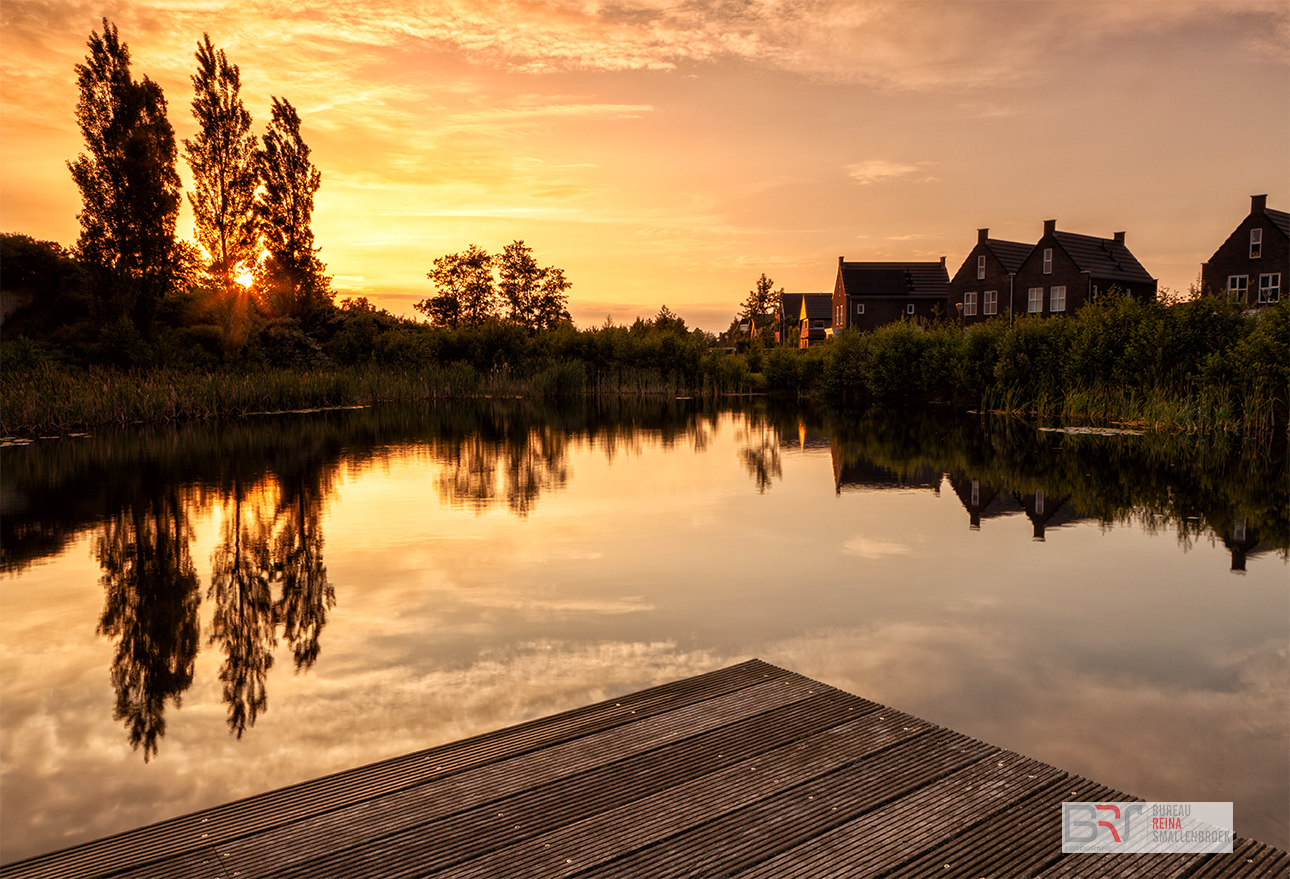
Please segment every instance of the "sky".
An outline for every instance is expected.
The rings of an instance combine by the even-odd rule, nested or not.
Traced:
[[[322,178],[312,227],[338,299],[360,295],[405,317],[435,290],[426,276],[436,257],[476,244],[493,253],[517,238],[570,279],[569,308],[579,327],[652,315],[664,304],[695,326],[723,331],[762,272],[789,292],[832,291],[838,256],[851,260],[946,260],[952,276],[985,226],[993,237],[1034,243],[1050,217],[1064,230],[1105,237],[1124,229],[1130,249],[1162,286],[1182,292],[1249,210],[1249,196],[1267,192],[1269,207],[1290,210],[1290,3],[1142,1],[853,2],[632,0],[574,2],[279,0],[125,2],[0,0],[0,230],[73,245],[80,199],[65,165],[84,149],[75,121],[75,65],[85,60],[87,36],[109,19],[129,46],[135,78],[147,76],[163,86],[178,138],[194,137],[191,76],[203,32],[241,68],[243,99],[262,133],[273,95],[293,102]],[[177,231],[192,241],[192,212],[185,202]]]

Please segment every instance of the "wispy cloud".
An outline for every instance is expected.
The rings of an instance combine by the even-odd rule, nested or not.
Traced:
[[[914,164],[881,160],[868,160],[844,166],[847,174],[860,185],[869,185],[908,177],[919,172],[925,163]],[[935,178],[923,178],[925,182]]]

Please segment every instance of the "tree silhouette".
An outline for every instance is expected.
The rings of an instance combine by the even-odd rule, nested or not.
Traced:
[[[143,748],[145,762],[158,752],[158,741],[166,729],[165,710],[168,699],[177,707],[192,682],[199,639],[198,609],[200,600],[198,579],[189,550],[192,534],[183,501],[174,487],[152,490],[144,501],[131,505],[106,522],[94,549],[104,573],[101,580],[106,592],[105,607],[96,632],[118,640],[110,674],[116,694],[115,720],[124,720],[132,747]]]
[[[509,310],[508,318],[534,331],[549,329],[570,318],[567,308],[567,291],[572,285],[565,278],[562,270],[554,267],[540,267],[533,257],[531,249],[520,239],[504,247],[502,254],[496,258],[499,277],[499,291]]]
[[[438,296],[423,300],[413,306],[435,325],[455,328],[459,326],[476,327],[495,315],[497,294],[492,273],[495,258],[472,243],[465,252],[448,254],[434,260],[434,268],[426,277],[434,282],[440,292]]]
[[[314,195],[321,185],[321,175],[310,159],[310,150],[301,135],[299,114],[287,100],[274,97],[269,125],[263,139],[263,149],[257,153],[262,190],[256,201],[256,218],[267,254],[259,275],[269,310],[276,315],[310,320],[331,304],[330,278],[323,274],[326,267],[318,258],[311,226]]]
[[[195,192],[188,197],[194,213],[195,235],[210,257],[208,270],[227,303],[231,303],[231,326],[225,330],[238,339],[244,335],[245,314],[250,297],[237,279],[239,273],[254,266],[257,256],[258,237],[255,219],[255,193],[259,180],[256,137],[251,131],[251,117],[240,99],[240,72],[238,66],[229,64],[223,50],[215,50],[207,33],[195,52],[199,70],[191,79],[196,93],[191,106],[199,127],[196,138],[184,141],[185,157],[193,174]]]
[[[759,334],[759,323],[766,324],[776,312],[779,301],[784,294],[782,286],[778,292],[773,289],[773,281],[762,273],[755,286],[741,305],[740,316],[748,321],[750,338]]]
[[[173,287],[175,271],[175,224],[178,212],[180,183],[175,167],[177,154],[174,133],[166,114],[167,106],[161,87],[147,78],[138,83],[131,78],[128,46],[119,39],[117,28],[104,18],[104,34],[90,33],[86,63],[75,66],[80,93],[76,115],[88,151],[67,165],[82,195],[81,230],[76,249],[92,276],[101,317],[108,320],[130,318],[140,333],[149,334],[160,303]]]

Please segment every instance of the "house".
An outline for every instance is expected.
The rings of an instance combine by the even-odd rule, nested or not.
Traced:
[[[855,453],[854,448],[846,448],[835,438],[830,444],[835,484],[835,493],[840,494],[845,490],[904,490],[927,489],[939,496],[943,472],[925,463],[912,466],[902,473],[879,464]]]
[[[1072,312],[1095,300],[1112,287],[1118,287],[1124,294],[1144,300],[1154,299],[1157,291],[1157,280],[1151,277],[1125,245],[1125,232],[1115,232],[1112,238],[1101,238],[1056,230],[1056,220],[1046,220],[1042,237],[1018,268],[1013,279],[1010,313],[1016,316],[1028,314],[1047,316]]]
[[[779,297],[778,314],[778,324],[775,334],[775,340],[777,344],[783,345],[791,342],[795,348],[798,344],[802,294],[795,294],[781,293]]]
[[[808,294],[800,294],[800,303],[795,321],[798,328],[797,347],[806,348],[824,341],[832,332],[832,295],[827,293],[812,293]]]
[[[1216,293],[1224,291],[1253,307],[1270,305],[1279,301],[1282,287],[1290,276],[1290,213],[1266,208],[1266,194],[1251,196],[1251,212],[1201,268],[1202,291]]]
[[[1017,272],[1035,247],[1031,244],[989,238],[989,228],[978,229],[978,242],[948,284],[947,316],[965,326],[986,320],[1001,313],[1008,314],[1014,298],[1014,283]]]
[[[840,256],[832,301],[832,335],[848,328],[867,330],[905,318],[921,317],[931,319],[943,317],[947,299],[948,277],[944,256],[937,262],[848,262]]]

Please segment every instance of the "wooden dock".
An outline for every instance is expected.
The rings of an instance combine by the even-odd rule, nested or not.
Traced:
[[[303,783],[0,868],[2,877],[78,877],[242,879],[261,877],[636,877],[1006,876],[1265,877],[1290,874],[1290,854],[1265,844],[1239,838],[1231,855],[1061,855],[1060,802],[1138,799],[757,660],[752,661],[495,732]]]

